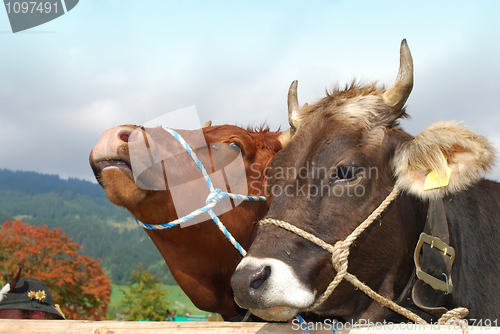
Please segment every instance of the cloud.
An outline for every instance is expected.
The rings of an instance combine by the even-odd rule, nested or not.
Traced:
[[[458,35],[454,29],[463,17],[444,18],[437,14],[449,7],[436,9],[436,20],[425,30],[416,29],[419,18],[428,14],[421,5],[420,11],[400,5],[390,11],[375,12],[373,5],[360,6],[353,15],[354,7],[344,2],[308,4],[289,6],[259,4],[251,7],[201,5],[192,10],[181,4],[155,7],[150,4],[135,11],[130,1],[117,8],[118,2],[105,3],[90,0],[81,3],[67,15],[46,25],[58,33],[43,35],[6,36],[2,41],[4,51],[0,55],[0,124],[3,140],[0,144],[0,168],[28,170],[92,180],[93,176],[87,161],[89,153],[105,129],[121,124],[142,124],[160,115],[192,105],[196,106],[202,122],[211,119],[215,124],[260,125],[265,122],[273,129],[287,128],[286,96],[289,85],[294,79],[299,79],[299,103],[314,102],[324,96],[324,91],[336,82],[343,84],[355,77],[365,81],[377,80],[390,85],[396,76],[401,38],[407,37],[415,60],[415,84],[408,109],[413,118],[402,123],[414,135],[436,120],[462,119],[476,131],[487,136],[494,136],[500,127],[494,90],[499,86],[500,71],[496,61],[500,55],[494,48],[496,37],[478,38],[477,28],[463,27]],[[411,10],[417,16],[410,18],[397,14]],[[377,24],[394,18],[393,26]]]

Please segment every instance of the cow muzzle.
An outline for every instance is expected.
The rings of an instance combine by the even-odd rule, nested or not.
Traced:
[[[286,321],[292,318],[302,309],[309,307],[315,301],[315,292],[310,291],[298,278],[293,269],[287,264],[279,260],[270,258],[258,258],[246,256],[238,266],[230,281],[235,295],[235,299],[240,307],[250,309],[252,313],[266,320],[273,321]]]
[[[95,175],[98,180],[103,170],[107,168],[120,168],[127,172],[127,174],[131,175],[130,160],[128,154],[128,147],[130,139],[130,136],[137,127],[127,126],[119,126],[105,131],[99,141],[93,149],[90,155],[90,163]]]
[[[89,158],[90,165],[99,184],[104,188],[109,199],[113,203],[120,206],[134,205],[143,201],[147,193],[146,190],[140,189],[136,184],[133,176],[129,154],[129,148],[139,143],[136,136],[131,136],[138,127],[130,125],[125,125],[106,130],[103,134],[101,138],[92,151]]]

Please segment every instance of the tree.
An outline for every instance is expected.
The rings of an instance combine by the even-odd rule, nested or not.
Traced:
[[[46,226],[33,226],[18,220],[5,222],[0,229],[0,241],[2,245],[0,249],[0,274],[6,283],[17,270],[18,263],[23,265],[22,276],[36,278],[45,282],[54,298],[55,302],[59,304],[67,319],[84,319],[101,320],[106,314],[107,306],[110,300],[111,281],[104,274],[98,260],[93,259],[78,252],[82,245],[74,242],[63,233],[61,229],[50,229]]]
[[[128,283],[126,289],[119,289],[124,295],[124,300],[120,301],[120,306],[127,315],[125,320],[143,320],[164,321],[167,316],[167,311],[172,302],[165,302],[165,297],[169,292],[162,289],[162,283],[159,282],[158,275],[151,275],[149,271],[139,266],[137,270],[132,272],[131,279],[134,284]]]

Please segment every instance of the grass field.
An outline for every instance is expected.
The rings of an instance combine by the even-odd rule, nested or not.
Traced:
[[[176,312],[177,315],[184,315],[187,311],[192,315],[206,315],[209,313],[196,308],[190,300],[180,288],[179,286],[175,285],[164,285],[163,290],[171,291],[167,295],[165,301],[171,301],[174,303],[168,308],[172,311]],[[123,300],[123,294],[119,288],[126,289],[126,286],[112,284],[111,301],[108,308],[108,312],[115,312],[116,308],[121,300]]]

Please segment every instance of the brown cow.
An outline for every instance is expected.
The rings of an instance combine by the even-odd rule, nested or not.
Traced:
[[[404,105],[413,87],[413,63],[407,43],[402,41],[400,70],[396,82],[387,90],[371,85],[361,86],[353,84],[343,90],[337,89],[315,104],[299,108],[296,98],[289,101],[289,119],[294,135],[286,147],[275,156],[269,172],[268,200],[270,208],[247,255],[238,266],[231,280],[237,303],[263,319],[285,321],[306,310],[310,310],[322,316],[339,318],[344,321],[361,320],[379,321],[387,317],[389,310],[343,279],[324,303],[315,303],[342,267],[332,263],[332,254],[299,235],[282,222],[286,222],[333,245],[347,237],[391,194],[396,186],[401,192],[372,225],[362,232],[350,247],[347,271],[381,295],[409,306],[427,320],[435,320],[448,309],[461,306],[470,308],[470,319],[483,319],[495,324],[500,315],[500,263],[498,256],[500,249],[500,183],[482,179],[479,174],[489,170],[494,158],[494,150],[486,139],[452,122],[438,122],[414,138],[399,127],[398,119],[406,115]],[[427,175],[434,171],[440,176],[442,186],[446,184],[446,165],[451,169],[448,186],[424,190]],[[425,269],[434,278],[415,279],[414,262]],[[423,263],[416,245],[422,231],[436,239],[421,244]],[[451,247],[455,248],[456,257],[452,267]],[[296,97],[296,81],[291,90]]]
[[[230,277],[242,257],[210,219],[192,226],[182,228],[178,226],[168,229],[146,231],[163,256],[174,278],[182,289],[198,308],[206,311],[219,313],[226,319],[237,316],[241,311],[234,303],[230,282]],[[163,224],[178,219],[169,187],[174,186],[165,181],[163,173],[156,175],[146,172],[140,182],[147,182],[162,186],[167,189],[157,191],[145,190],[137,185],[132,174],[129,152],[138,145],[132,138],[133,130],[141,130],[138,126],[126,125],[106,130],[90,155],[90,164],[98,181],[105,190],[110,201],[117,205],[124,207],[135,217],[142,222],[150,224]],[[216,151],[219,157],[231,157],[241,152],[246,170],[249,195],[260,195],[265,177],[264,170],[270,163],[276,152],[282,148],[281,141],[287,136],[277,132],[271,132],[267,129],[252,131],[229,125],[203,127],[203,134],[209,148],[195,150],[202,161],[210,161],[205,168],[209,171]],[[220,219],[233,236],[246,250],[249,246],[256,221],[266,213],[268,208],[266,202],[243,202],[235,208],[219,216]],[[186,182],[201,176],[197,168],[190,168],[193,164],[189,155],[183,149],[168,162],[178,182]],[[166,150],[178,148],[178,142],[173,143],[172,137],[161,128],[143,129],[144,134],[149,140],[149,146],[153,145],[151,137],[156,134],[154,145]],[[194,135],[195,131],[177,131],[187,140]],[[204,187],[192,191],[205,191],[208,187]],[[216,171],[225,166],[215,166]],[[221,146],[217,143],[228,143]]]

